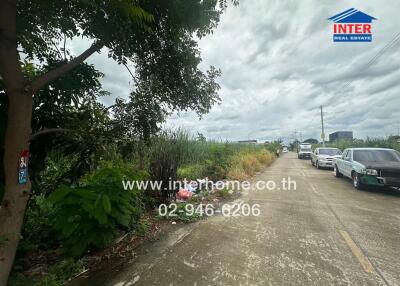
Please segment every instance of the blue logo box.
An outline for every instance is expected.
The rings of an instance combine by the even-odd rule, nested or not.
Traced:
[[[372,35],[370,34],[334,34],[333,37],[333,41],[336,42],[371,42],[372,40]]]

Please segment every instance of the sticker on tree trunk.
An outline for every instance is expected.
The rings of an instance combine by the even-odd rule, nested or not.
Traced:
[[[21,154],[19,164],[19,171],[18,180],[19,184],[26,184],[28,179],[28,160],[29,152],[28,150],[24,150]]]

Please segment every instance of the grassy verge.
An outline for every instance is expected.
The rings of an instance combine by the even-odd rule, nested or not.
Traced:
[[[53,286],[62,285],[71,277],[85,269],[96,267],[102,257],[114,257],[112,250],[119,249],[119,244],[129,252],[150,234],[158,232],[162,225],[173,220],[180,223],[189,223],[204,217],[196,214],[189,216],[179,210],[185,208],[188,202],[194,205],[213,204],[231,199],[236,195],[235,190],[224,189],[198,193],[186,203],[178,203],[178,217],[160,220],[155,209],[162,203],[170,203],[176,190],[159,191],[134,189],[129,191],[122,189],[122,180],[152,180],[166,183],[170,180],[208,178],[213,181],[226,180],[245,180],[269,165],[274,160],[275,148],[280,145],[252,145],[224,142],[206,141],[193,138],[184,132],[178,131],[161,133],[150,140],[148,144],[130,142],[132,148],[119,148],[115,146],[104,146],[100,154],[96,154],[97,163],[88,170],[83,172],[76,156],[70,155],[65,156],[58,154],[46,158],[46,168],[33,182],[33,195],[30,201],[23,228],[17,259],[9,285],[28,285]],[[118,237],[124,237],[123,242],[119,241]],[[60,271],[63,266],[67,271]]]
[[[227,174],[227,178],[233,180],[237,180],[242,181],[252,176],[257,172],[258,172],[264,168],[268,165],[272,163],[275,158],[275,156],[265,149],[255,150],[252,152],[241,152],[233,157],[231,160],[230,166]]]

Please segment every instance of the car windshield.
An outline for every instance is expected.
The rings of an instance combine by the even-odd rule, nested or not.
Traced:
[[[320,149],[319,152],[319,154],[324,155],[328,155],[332,156],[337,155],[341,155],[341,151],[338,149]]]
[[[400,153],[396,151],[392,150],[355,150],[354,153],[353,157],[354,161],[361,162],[382,162],[389,161],[400,162]]]

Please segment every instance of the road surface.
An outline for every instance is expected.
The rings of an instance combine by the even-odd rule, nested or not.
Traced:
[[[179,226],[166,237],[159,241],[141,247],[132,261],[116,271],[99,273],[85,282],[86,285],[229,285],[400,285],[400,192],[376,190],[364,191],[355,191],[349,179],[335,179],[331,170],[316,170],[307,160],[298,160],[295,153],[286,153],[264,172],[257,175],[252,181],[263,180],[280,182],[283,177],[290,177],[297,182],[297,190],[248,191],[240,198],[244,203],[259,204],[261,209],[260,216],[224,217],[220,215],[183,227]]]

